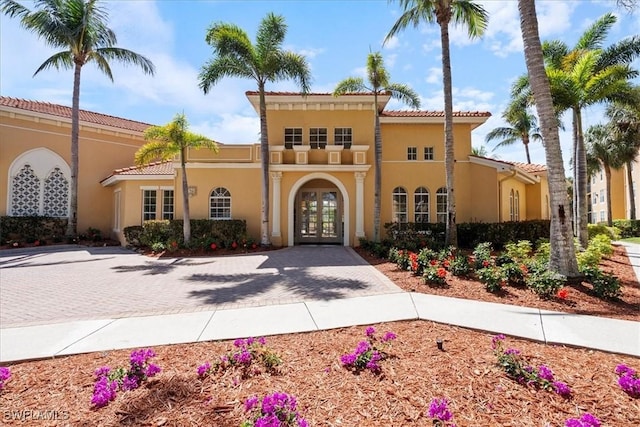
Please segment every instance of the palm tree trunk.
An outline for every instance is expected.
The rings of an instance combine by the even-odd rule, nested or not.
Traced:
[[[578,223],[578,204],[577,200],[578,194],[577,188],[578,178],[578,171],[577,167],[578,157],[578,142],[577,121],[574,108],[572,111],[572,169],[572,179],[573,177],[572,186],[572,212],[574,224],[574,231],[573,229],[574,236],[578,236],[578,231],[577,227]]]
[[[66,233],[67,237],[75,237],[77,233],[78,189],[79,159],[79,101],[81,74],[81,64],[76,63],[74,69],[73,93],[72,98],[71,129],[71,169],[70,192],[70,200],[69,215]]]
[[[186,166],[186,150],[183,146],[180,153],[181,168],[182,174],[182,183],[183,205],[183,234],[184,244],[187,245],[189,244],[191,231],[190,226],[190,212],[189,203],[188,184]]]
[[[587,184],[588,180],[587,171],[586,152],[584,142],[584,137],[582,129],[582,120],[581,111],[578,107],[575,112],[577,139],[576,157],[577,157],[575,166],[577,180],[574,184],[574,191],[576,195],[576,203],[577,219],[576,230],[579,241],[582,248],[588,247],[588,230],[587,225],[588,221],[587,214],[588,210],[587,201]]]
[[[375,150],[374,155],[375,166],[374,189],[374,229],[373,242],[380,242],[380,230],[381,226],[380,222],[381,200],[381,183],[382,179],[381,175],[382,167],[382,145],[379,116],[377,104],[377,91],[374,91],[375,128],[374,147]]]
[[[536,107],[541,124],[541,129],[544,140],[546,161],[548,168],[551,219],[550,240],[551,251],[549,269],[569,277],[578,276],[578,269],[573,242],[572,223],[571,216],[567,208],[568,198],[566,188],[565,174],[556,119],[554,111],[549,82],[546,74],[539,35],[535,4],[535,0],[518,0],[518,7],[521,19],[521,26],[526,64],[535,100]]]
[[[445,161],[445,168],[447,195],[447,215],[445,241],[446,246],[457,246],[456,208],[455,201],[454,165],[455,159],[454,150],[453,127],[452,88],[452,84],[449,37],[448,27],[449,21],[444,22],[440,22],[442,55],[443,80],[444,98],[444,107]]]
[[[636,219],[636,209],[635,196],[635,192],[633,184],[632,169],[632,161],[628,161],[626,165],[627,180],[628,184],[629,204],[629,219],[634,220]]]
[[[604,165],[605,173],[606,196],[607,212],[607,225],[612,228],[613,225],[612,213],[611,192],[611,167],[606,164]]]
[[[261,222],[261,246],[270,246],[271,244],[269,237],[269,149],[269,141],[268,143],[265,90],[264,83],[259,82],[260,111],[261,147],[262,189]]]
[[[529,149],[529,145],[530,139],[528,133],[523,133],[522,140],[523,144],[524,144],[527,161],[528,164],[531,164],[531,161]]]

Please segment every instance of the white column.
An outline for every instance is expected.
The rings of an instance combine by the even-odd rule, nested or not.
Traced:
[[[272,200],[273,198],[272,207],[273,220],[272,223],[272,237],[280,237],[281,235],[280,229],[281,215],[281,186],[282,172],[271,172],[273,191]]]
[[[365,237],[364,228],[364,180],[366,176],[366,172],[355,172],[356,188],[356,209],[355,236],[359,238]]]

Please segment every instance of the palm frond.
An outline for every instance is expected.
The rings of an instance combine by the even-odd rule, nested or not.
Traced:
[[[599,57],[596,65],[596,69],[600,70],[609,66],[617,64],[630,64],[640,56],[640,36],[635,36],[629,37],[619,41],[608,47],[602,51],[602,55]]]
[[[96,54],[102,57],[106,60],[116,60],[125,65],[134,65],[141,69],[146,74],[153,75],[155,72],[155,66],[151,61],[144,56],[127,49],[112,47],[107,47],[103,48],[99,48],[95,50]]]
[[[400,101],[414,109],[419,109],[421,104],[419,95],[413,89],[407,85],[403,84],[392,83],[383,88],[391,93],[391,97]]]
[[[608,33],[612,26],[616,23],[617,19],[612,13],[607,13],[594,22],[582,35],[576,45],[576,50],[590,50],[599,49],[602,47],[602,43],[606,40]]]
[[[207,62],[202,68],[198,76],[200,90],[201,88],[206,95],[223,77],[236,77],[249,78],[257,80],[260,77],[255,74],[254,70],[250,68],[248,64],[235,57],[226,56],[224,57],[218,57]]]
[[[208,30],[205,39],[207,43],[213,48],[214,55],[218,57],[231,57],[236,58],[244,62],[251,63],[255,62],[256,54],[247,33],[237,25],[225,23],[214,23]]]
[[[337,84],[333,92],[333,96],[338,96],[346,94],[355,93],[371,92],[374,90],[365,86],[364,79],[357,77],[348,77]]]
[[[288,51],[279,53],[278,57],[276,71],[273,76],[272,81],[284,79],[293,79],[297,84],[300,89],[302,94],[305,95],[310,92],[311,73],[307,62],[303,55]]]
[[[263,57],[272,52],[280,50],[286,34],[287,26],[283,16],[272,13],[268,13],[259,25],[256,38],[256,49],[259,57]]]
[[[53,55],[43,62],[35,72],[34,72],[33,76],[44,70],[49,68],[62,69],[72,69],[74,65],[72,56],[70,51],[66,51],[62,52],[59,52]]]
[[[179,152],[179,146],[163,141],[153,141],[145,144],[135,152],[134,159],[136,165],[142,165],[147,164],[155,160],[161,160],[163,161],[173,159]]]
[[[410,26],[417,28],[424,22],[431,24],[436,23],[435,2],[431,1],[397,0],[403,10],[403,12],[394,24],[386,36],[383,43],[385,43],[400,32]]]
[[[472,0],[458,0],[449,4],[452,9],[452,20],[454,24],[463,25],[467,28],[469,37],[473,39],[482,36],[486,30],[489,19],[488,13],[484,7]]]

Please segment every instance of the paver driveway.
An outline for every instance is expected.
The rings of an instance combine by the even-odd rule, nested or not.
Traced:
[[[120,247],[78,248],[31,250],[9,250],[0,252],[0,328],[79,320],[162,314],[287,303],[314,300],[324,300],[403,291],[355,253],[352,249],[339,246],[299,246],[269,252],[220,257],[168,258],[157,259],[144,256]]]

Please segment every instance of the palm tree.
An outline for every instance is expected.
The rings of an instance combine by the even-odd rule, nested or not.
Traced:
[[[629,102],[632,88],[630,81],[638,75],[637,71],[631,68],[630,64],[640,53],[640,37],[635,36],[625,39],[606,48],[601,47],[609,31],[616,21],[616,17],[609,12],[599,19],[584,32],[573,49],[569,49],[564,42],[556,41],[547,42],[542,46],[556,106],[560,111],[571,110],[573,119],[574,150],[573,155],[575,189],[574,198],[576,209],[576,229],[581,246],[585,247],[588,243],[587,220],[587,174],[586,155],[582,124],[582,111],[585,107],[606,101]]]
[[[305,58],[301,55],[282,49],[287,27],[282,16],[269,13],[262,21],[258,29],[255,46],[252,44],[246,32],[234,24],[216,23],[209,28],[205,40],[213,49],[214,57],[203,66],[199,76],[199,85],[206,95],[222,77],[235,77],[250,78],[257,82],[259,94],[261,159],[262,175],[261,238],[262,246],[269,246],[269,146],[266,115],[265,83],[289,79],[294,79],[299,86],[304,97],[310,90],[310,70]]]
[[[218,147],[217,143],[201,135],[188,131],[188,123],[184,114],[177,114],[171,122],[163,126],[152,126],[144,131],[144,139],[150,142],[143,145],[135,154],[135,164],[140,165],[146,164],[157,159],[165,161],[178,156],[181,163],[183,207],[183,228],[184,244],[188,245],[191,236],[188,185],[186,166],[186,154],[189,149],[206,148],[218,153]]]
[[[373,93],[375,110],[375,149],[374,153],[375,165],[374,206],[374,232],[373,239],[376,243],[380,241],[381,178],[382,160],[382,142],[378,106],[378,95],[388,93],[393,98],[401,101],[416,109],[420,107],[419,96],[407,85],[390,82],[388,73],[384,65],[382,55],[378,52],[368,54],[367,63],[367,71],[368,87],[363,78],[355,77],[350,77],[338,83],[332,95],[338,96],[350,93],[360,93],[364,92]]]
[[[586,151],[587,169],[589,177],[593,176],[599,170],[604,169],[605,177],[605,185],[607,209],[607,218],[608,226],[613,226],[611,198],[611,169],[620,169],[624,165],[617,151],[619,148],[614,140],[611,136],[610,129],[604,125],[595,125],[588,128],[585,134]]]
[[[550,270],[571,277],[578,276],[578,270],[573,240],[572,219],[570,214],[564,167],[559,137],[557,117],[555,113],[551,89],[544,65],[544,59],[540,42],[535,4],[535,0],[518,0],[518,6],[521,22],[521,29],[524,46],[525,61],[541,127],[544,143],[549,185],[551,222],[550,231]]]
[[[83,66],[91,61],[95,62],[98,68],[113,82],[113,78],[109,61],[116,60],[122,63],[139,66],[146,74],[153,75],[155,71],[153,63],[145,57],[127,49],[115,47],[117,40],[115,33],[108,27],[108,12],[98,5],[98,0],[35,0],[34,9],[30,9],[13,0],[0,0],[0,11],[10,17],[16,17],[20,19],[22,27],[33,32],[45,41],[51,47],[64,49],[48,58],[35,72],[34,76],[45,69],[52,68],[74,69],[71,122],[71,161],[70,206],[69,218],[66,234],[74,237],[77,233],[79,148],[79,104],[81,71]]]
[[[610,121],[609,124],[613,137],[618,141],[618,155],[620,159],[626,166],[627,181],[628,185],[629,211],[629,219],[636,220],[636,210],[635,195],[632,174],[632,164],[636,159],[640,150],[640,101],[634,105],[636,107],[618,104],[613,104],[608,107],[606,113]],[[636,86],[636,94],[640,99],[640,87]]]
[[[531,163],[529,148],[530,141],[542,141],[542,137],[539,131],[536,117],[528,111],[526,99],[515,99],[507,108],[503,113],[502,117],[511,127],[498,127],[489,132],[485,138],[486,143],[496,140],[502,140],[494,148],[494,150],[503,147],[511,145],[518,141],[522,141],[525,148],[527,163]]]
[[[442,55],[443,84],[444,96],[444,109],[445,163],[448,212],[446,224],[446,245],[457,245],[457,231],[455,219],[456,213],[455,203],[454,166],[453,113],[452,84],[449,33],[449,23],[462,24],[467,28],[469,37],[473,38],[482,36],[488,24],[488,15],[485,9],[480,5],[471,0],[398,0],[403,12],[385,38],[385,42],[395,35],[409,26],[417,27],[424,22],[430,24],[435,23],[439,24]]]

